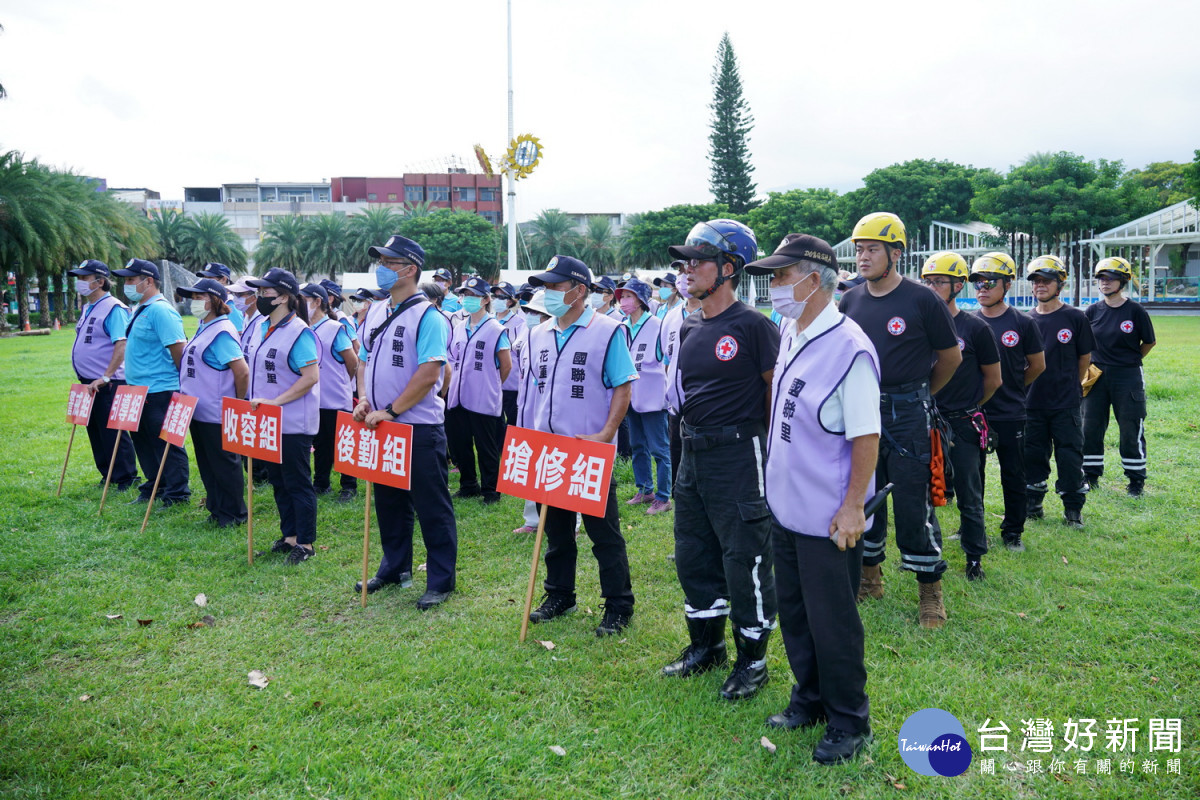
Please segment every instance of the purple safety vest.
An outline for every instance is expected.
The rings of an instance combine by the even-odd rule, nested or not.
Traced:
[[[288,363],[288,357],[300,336],[310,329],[300,317],[293,315],[290,320],[275,328],[268,338],[260,340],[254,348],[250,368],[251,379],[249,393],[251,398],[273,399],[288,390],[299,379],[300,374],[293,371]],[[319,427],[320,382],[308,392],[283,406],[283,433],[315,435]]]
[[[71,358],[73,367],[78,377],[82,380],[90,381],[100,378],[110,364],[115,346],[103,328],[110,314],[121,308],[128,312],[128,307],[106,292],[99,300],[89,305],[87,310],[76,324],[76,338],[72,347]],[[125,375],[123,362],[111,378],[124,381]]]
[[[685,318],[686,304],[681,303],[668,311],[661,324],[660,333],[660,346],[667,364],[665,372],[667,406],[671,414],[679,415],[683,406],[684,396],[678,365],[679,334]]]
[[[630,350],[639,378],[632,386],[631,409],[639,413],[662,411],[666,408],[666,382],[665,365],[658,355],[658,346],[662,321],[644,311],[644,321],[636,334],[630,338]],[[632,332],[632,324],[627,321],[627,334]]]
[[[261,338],[261,324],[264,320],[263,316],[255,310],[252,316],[246,321],[240,337],[240,341],[242,349],[248,364],[252,364],[253,351],[258,344]]]
[[[392,304],[386,301],[376,302],[370,308],[359,340],[369,355],[365,371],[366,387],[360,387],[360,397],[364,391],[372,409],[380,410],[400,396],[417,371],[417,339],[420,325],[426,313],[440,313],[437,308],[424,299],[407,309],[371,341],[371,333],[385,322],[392,312]],[[444,402],[438,395],[444,379],[442,369],[431,391],[411,408],[399,415],[396,420],[408,424],[444,424]]]
[[[226,316],[215,320],[196,333],[184,348],[180,371],[180,393],[198,397],[193,417],[196,422],[221,423],[221,397],[235,397],[233,370],[227,366],[222,370],[214,369],[204,361],[203,354],[221,332],[226,332],[238,340],[238,330]]]
[[[602,430],[608,418],[613,390],[604,385],[604,363],[609,347],[616,336],[626,337],[626,330],[617,320],[594,312],[587,327],[574,326],[560,352],[557,346],[556,324],[552,319],[531,330],[527,352],[530,368],[525,378],[524,403],[519,416],[521,426],[563,435],[594,434]]]
[[[468,326],[465,322],[454,327],[449,348],[449,356],[452,366],[452,375],[447,399],[449,409],[461,406],[470,411],[481,414],[496,417],[502,414],[502,392],[499,369],[496,365],[497,345],[506,328],[491,316],[482,321],[468,336]]]
[[[520,333],[517,339],[511,342],[512,367],[510,373],[516,373],[518,377],[517,394],[517,405],[518,411],[524,407],[526,377],[529,371],[528,347],[530,334],[533,329],[527,325]]]
[[[345,329],[341,322],[327,316],[312,329],[318,340],[319,370],[321,393],[320,408],[347,411],[352,411],[353,386],[344,364],[339,362],[335,356],[334,346],[338,333]]]
[[[858,325],[848,317],[843,317],[839,323],[806,343],[793,357],[789,355],[796,334],[793,327],[785,332],[776,364],[772,384],[773,409],[770,422],[765,480],[766,499],[772,513],[780,525],[793,533],[827,539],[832,520],[844,499],[850,476],[852,443],[840,432],[826,430],[820,421],[820,410],[844,379],[857,355],[867,353],[877,377],[880,369],[874,347]],[[874,492],[873,473],[863,500],[870,498]]]
[[[514,348],[518,339],[527,326],[522,312],[514,309],[510,315],[501,322],[509,334],[510,351]],[[503,391],[519,391],[521,378],[514,362],[513,366],[502,386]]]

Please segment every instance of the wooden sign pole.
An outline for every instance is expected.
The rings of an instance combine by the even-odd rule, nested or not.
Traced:
[[[62,488],[69,459],[77,426],[73,424],[71,426],[71,432],[61,473],[57,491],[56,497],[61,497]]]
[[[166,447],[164,451],[152,490],[151,494],[147,503],[147,508],[139,534],[144,533],[150,515],[153,507],[163,471],[165,467],[165,462],[169,453],[170,444],[166,442]]]
[[[532,608],[532,604],[540,558],[540,554],[547,515],[548,505],[543,503],[540,514],[537,532],[535,539],[531,568],[525,601],[519,641],[522,644],[526,639],[529,623],[529,618]]]
[[[99,508],[99,515],[103,515],[104,506],[112,475],[121,439],[121,431],[117,430],[117,435],[105,480],[104,488],[103,490]]]
[[[361,603],[363,608],[367,606],[369,557],[370,521],[373,482],[366,481],[364,521],[363,555],[362,564]]]
[[[247,456],[247,510],[248,564],[252,566],[254,562],[253,527],[254,505],[253,507],[254,477],[254,458]]]

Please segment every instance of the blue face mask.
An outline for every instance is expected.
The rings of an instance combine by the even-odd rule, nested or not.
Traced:
[[[388,267],[381,264],[376,267],[375,274],[376,280],[379,288],[386,291],[391,289],[394,286],[398,279],[397,273]]]
[[[479,311],[482,307],[482,298],[475,296],[466,296],[462,298],[462,303],[463,307],[469,314],[473,314]]]
[[[658,289],[658,295],[660,300],[665,301],[669,299],[672,290],[668,287],[663,286]]]
[[[565,291],[552,290],[546,289],[543,300],[547,310],[553,317],[559,318],[567,314],[571,308],[564,300]]]
[[[145,294],[136,290],[136,285],[126,285],[123,289],[125,296],[130,300],[136,303],[141,301]]]

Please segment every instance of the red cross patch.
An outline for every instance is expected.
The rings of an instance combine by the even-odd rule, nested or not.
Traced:
[[[892,335],[897,336],[903,333],[906,329],[906,325],[905,320],[901,317],[892,317],[887,324],[887,330]]]
[[[1069,329],[1061,329],[1057,334],[1057,338],[1059,342],[1066,344],[1070,342],[1072,338],[1072,331]]]
[[[1020,340],[1019,334],[1013,330],[1008,330],[1003,333],[1001,337],[1001,343],[1005,346],[1010,348],[1016,346]]]
[[[1134,328],[1134,323],[1130,320],[1125,320],[1120,325],[1120,330],[1126,333],[1131,333]]]
[[[721,338],[717,343],[715,347],[715,354],[718,359],[724,361],[728,361],[734,358],[738,351],[738,343],[732,336],[726,335]]]

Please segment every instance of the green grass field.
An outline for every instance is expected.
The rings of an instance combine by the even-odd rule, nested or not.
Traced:
[[[637,609],[628,635],[599,641],[596,561],[580,547],[578,614],[531,630],[530,641],[517,644],[533,538],[509,532],[520,524],[521,501],[457,501],[460,542],[458,592],[438,611],[415,611],[423,573],[412,588],[372,595],[364,611],[352,589],[360,569],[363,507],[320,500],[317,558],[294,569],[277,556],[246,563],[245,528],[218,532],[199,508],[156,509],[145,535],[138,535],[142,509],[116,495],[98,519],[99,490],[85,435],[77,436],[62,498],[54,498],[70,428],[64,422],[71,333],[0,340],[0,796],[61,797],[1027,797],[1194,798],[1200,796],[1200,538],[1195,487],[1200,484],[1200,318],[1156,318],[1160,343],[1147,362],[1151,470],[1144,499],[1129,499],[1123,491],[1112,426],[1105,484],[1084,508],[1086,530],[1063,528],[1056,497],[1047,499],[1047,520],[1028,525],[1024,555],[998,548],[999,480],[993,462],[987,499],[993,551],[986,559],[987,581],[968,585],[963,578],[963,552],[947,542],[949,623],[941,632],[916,626],[917,590],[912,577],[885,564],[886,598],[862,607],[875,740],[865,757],[846,766],[821,768],[809,759],[821,730],[767,731],[762,720],[785,706],[792,681],[778,636],[771,644],[772,683],[755,700],[733,705],[716,695],[724,673],[675,682],[659,677],[685,642],[669,515],[625,514]],[[959,717],[974,748],[989,718],[1011,727],[1008,753],[978,753],[964,776],[930,779],[908,770],[897,752],[897,734],[907,716],[925,707],[942,708]],[[1100,733],[1082,776],[1061,733],[1068,718],[1097,718]],[[1148,752],[1150,718],[1182,719],[1182,752]],[[1022,752],[1022,719],[1047,718],[1054,724],[1054,753]],[[1108,718],[1139,719],[1135,753],[1104,751]],[[256,494],[256,539],[260,550],[278,535],[270,491]],[[629,465],[618,466],[619,498],[634,493]],[[248,686],[247,673],[261,669],[271,680],[267,688]],[[995,774],[981,774],[980,755],[995,757]],[[1098,758],[1111,757],[1113,774],[1095,774]],[[954,531],[953,508],[941,510],[943,528]],[[1051,774],[1051,757],[1066,760],[1066,773]],[[764,734],[779,748],[773,755],[759,743]],[[1121,773],[1120,759],[1135,759],[1132,773]],[[1179,774],[1168,774],[1168,758],[1180,759]],[[193,468],[194,499],[204,495]]]

